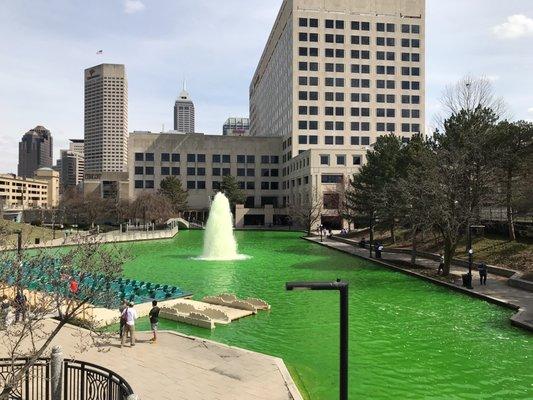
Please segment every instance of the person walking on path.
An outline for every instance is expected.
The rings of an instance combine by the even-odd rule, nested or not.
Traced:
[[[437,275],[441,275],[441,272],[444,273],[445,260],[443,255],[441,254],[440,253],[440,258],[439,263]]]
[[[135,319],[137,319],[137,313],[134,307],[134,303],[130,302],[127,308],[122,312],[125,318],[125,322],[124,329],[121,340],[121,347],[123,347],[126,339],[128,332],[130,336],[130,343],[131,347],[135,346]]]
[[[18,323],[20,319],[24,322],[26,318],[27,304],[27,298],[21,290],[18,290],[17,295],[16,295],[14,300],[15,314],[15,323]]]
[[[487,265],[483,262],[482,262],[478,265],[478,269],[480,281],[480,285],[485,285],[486,287],[487,273]]]
[[[157,339],[158,322],[158,318],[160,310],[161,309],[157,306],[158,302],[154,299],[152,302],[152,308],[149,313],[151,328],[153,334],[153,338],[151,339],[152,343],[156,343]]]
[[[127,308],[128,307],[128,303],[126,301],[124,299],[119,307],[120,318],[119,335],[119,336],[121,340],[124,333],[124,327],[126,323],[126,318],[124,314],[124,312]]]

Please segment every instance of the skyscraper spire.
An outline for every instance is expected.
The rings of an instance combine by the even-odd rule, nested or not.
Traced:
[[[186,82],[183,78],[183,88],[177,99],[175,103],[174,110],[174,130],[185,133],[194,133],[195,129],[195,114],[194,105],[187,91]]]

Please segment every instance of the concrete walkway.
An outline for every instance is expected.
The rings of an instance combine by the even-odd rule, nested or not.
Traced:
[[[182,335],[176,332],[160,331],[157,344],[150,344],[151,332],[137,332],[137,345],[131,348],[128,343],[121,349],[118,338],[99,350],[92,346],[87,352],[80,352],[80,343],[89,344],[91,339],[87,331],[70,325],[63,328],[52,344],[62,346],[64,358],[71,358],[91,362],[114,371],[126,380],[141,400],[235,400],[240,399],[279,400],[302,399],[282,360],[278,358],[238,348],[228,346],[208,340]],[[45,327],[47,331],[51,330],[57,322],[47,319]],[[5,357],[5,347],[0,346],[0,355]]]
[[[533,293],[507,285],[508,278],[489,273],[486,286],[480,286],[477,272],[473,272],[473,290],[462,287],[461,275],[467,271],[465,268],[454,266],[450,270],[453,281],[449,283],[402,267],[401,264],[411,263],[411,256],[407,254],[383,252],[381,260],[369,259],[369,250],[358,247],[356,243],[350,244],[325,238],[322,243],[317,235],[306,239],[313,242],[384,265],[385,267],[395,269],[450,288],[513,309],[518,311],[511,317],[511,324],[533,332]],[[437,271],[439,262],[433,260],[425,259],[418,256],[417,265]]]

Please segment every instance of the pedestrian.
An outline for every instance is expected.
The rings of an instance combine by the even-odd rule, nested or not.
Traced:
[[[69,284],[69,289],[72,296],[74,296],[78,293],[79,285],[75,278],[71,276]]]
[[[15,297],[14,301],[15,313],[15,323],[18,323],[20,319],[22,323],[23,322],[24,322],[26,318],[27,304],[27,298],[22,291],[22,290],[19,289],[16,296]]]
[[[121,304],[119,307],[120,317],[120,319],[119,336],[121,340],[124,333],[124,327],[126,323],[126,319],[124,313],[128,306],[128,304],[125,299],[123,299]]]
[[[444,273],[445,259],[443,255],[442,254],[438,255],[440,256],[438,270],[437,274],[440,275],[442,271],[443,274]]]
[[[7,322],[8,318],[9,311],[10,305],[8,298],[6,295],[2,295],[1,299],[0,308],[0,322],[2,329],[3,329],[7,328],[8,324]]]
[[[156,343],[157,339],[158,322],[158,318],[160,310],[161,309],[157,306],[158,302],[154,299],[152,302],[152,308],[149,313],[151,328],[153,334],[153,338],[151,339],[152,343]]]
[[[377,252],[377,258],[381,259],[382,257],[382,252],[384,247],[383,245],[379,243],[378,245]]]
[[[482,262],[478,265],[478,269],[480,281],[480,285],[485,285],[486,287],[487,273],[487,265],[483,262]]]
[[[129,333],[130,337],[130,343],[131,347],[135,346],[135,319],[137,319],[137,313],[134,307],[134,303],[129,301],[128,306],[124,311],[122,315],[124,315],[125,319],[124,331],[122,335],[121,342],[121,348],[124,345],[127,334]]]

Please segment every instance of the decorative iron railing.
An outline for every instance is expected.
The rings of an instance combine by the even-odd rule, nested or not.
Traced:
[[[36,361],[25,373],[23,378],[19,380],[9,395],[9,400],[126,400],[133,397],[133,391],[131,387],[121,376],[106,368],[91,363],[75,360],[64,360],[60,361],[61,368],[52,368],[52,361],[48,358],[43,358]],[[8,358],[0,359],[0,390],[2,390],[6,382],[26,365],[27,359],[20,359],[12,360]]]

